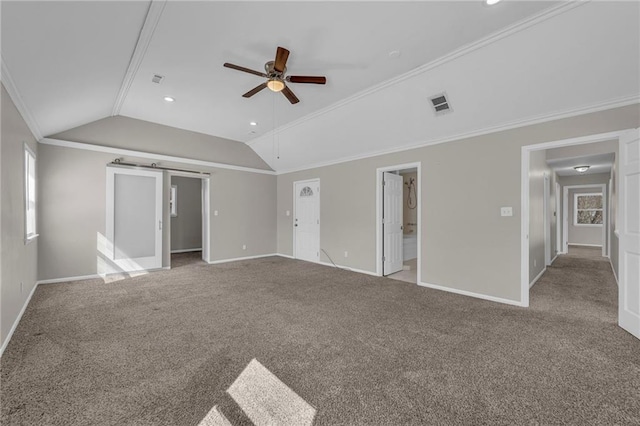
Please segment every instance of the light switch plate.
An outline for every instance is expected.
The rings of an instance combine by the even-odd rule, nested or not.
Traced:
[[[506,217],[514,216],[513,215],[513,211],[512,207],[501,207],[501,216]]]
[[[214,216],[218,216],[218,210],[214,210]]]
[[[290,216],[290,212],[288,209],[286,212],[286,216]]]

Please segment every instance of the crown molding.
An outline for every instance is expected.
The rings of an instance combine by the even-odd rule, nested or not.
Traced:
[[[112,116],[119,115],[123,105],[148,49],[153,37],[156,28],[162,15],[164,8],[166,4],[166,0],[152,0],[137,41],[136,45],[120,88],[115,101],[112,111]]]
[[[254,173],[270,175],[275,175],[275,171],[233,165],[206,161],[188,158],[172,156],[132,150],[110,147],[99,145],[47,138],[38,141],[42,144],[74,149],[78,149],[124,156],[136,157],[154,160],[165,161],[213,168],[224,169]]]
[[[344,163],[378,156],[391,154],[434,145],[466,139],[518,128],[577,116],[636,104],[640,104],[640,94],[636,94],[582,107],[569,109],[548,114],[540,115],[514,121],[500,125],[492,126],[443,138],[434,139],[429,141],[422,141],[399,147],[376,151],[356,156],[346,157],[336,160],[316,163],[309,165],[296,168],[281,170],[275,170],[277,175],[285,174]]]
[[[368,88],[328,106],[277,128],[264,134],[257,138],[246,143],[249,147],[264,141],[269,141],[273,136],[337,109],[389,87],[438,67],[507,37],[589,2],[591,0],[576,0],[563,2],[504,28],[478,40],[465,45],[439,58],[411,70],[405,73]]]
[[[1,68],[1,80],[11,99],[36,140],[42,140],[43,136],[35,119],[26,105],[26,104],[20,95],[12,78],[4,57],[0,56]]]

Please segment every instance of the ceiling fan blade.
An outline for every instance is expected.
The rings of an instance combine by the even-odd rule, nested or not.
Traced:
[[[224,63],[224,65],[222,66],[229,68],[241,71],[259,76],[264,77],[268,77],[265,73],[253,70],[243,67],[229,63]]]
[[[248,98],[256,94],[267,87],[267,83],[265,82],[252,89],[246,93],[242,95],[243,97]]]
[[[326,77],[322,76],[287,76],[286,81],[294,83],[303,83],[318,84],[322,84],[322,85],[326,84]]]
[[[291,104],[295,104],[299,102],[299,100],[293,92],[286,86],[282,89],[281,93],[289,100]]]
[[[274,68],[277,71],[281,73],[284,72],[287,60],[290,52],[286,49],[282,47],[278,47],[277,50],[275,59]]]

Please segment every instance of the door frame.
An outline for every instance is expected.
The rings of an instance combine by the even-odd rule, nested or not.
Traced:
[[[321,263],[321,258],[320,254],[321,248],[321,229],[322,221],[320,216],[321,214],[321,203],[320,178],[312,178],[309,179],[294,181],[292,187],[293,198],[292,201],[292,218],[291,222],[293,238],[292,255],[293,259],[297,259],[296,254],[296,231],[295,227],[296,207],[296,195],[297,197],[296,185],[300,183],[309,183],[313,182],[317,183],[318,191],[318,216],[319,220],[318,229],[318,258],[317,262],[312,263]]]
[[[602,256],[606,258],[608,249],[606,237],[608,233],[607,231],[609,227],[608,218],[609,205],[607,201],[608,193],[606,189],[606,184],[583,184],[579,185],[569,185],[563,186],[563,210],[562,214],[563,218],[562,223],[562,247],[565,254],[568,252],[568,236],[569,220],[572,219],[568,217],[569,205],[569,191],[572,189],[583,189],[594,188],[602,193],[603,201],[603,214],[602,237]]]
[[[192,178],[201,180],[201,203],[202,237],[202,258],[205,262],[210,263],[210,246],[211,238],[210,225],[211,221],[210,212],[210,176],[203,175],[195,172],[171,171],[167,171],[169,192],[171,190],[172,182],[172,178],[175,176]],[[169,211],[168,230],[169,269],[171,266],[171,219]],[[166,200],[166,207],[168,210],[169,195]]]
[[[157,270],[163,267],[164,250],[163,250],[165,226],[164,207],[164,175],[162,171],[148,170],[143,170],[139,168],[127,167],[112,165],[107,165],[106,170],[106,216],[105,232],[108,243],[106,249],[106,254],[109,258],[109,261],[116,265],[125,273]],[[132,175],[150,177],[157,179],[155,186],[155,198],[160,200],[155,207],[156,220],[160,220],[159,227],[160,234],[155,243],[156,257],[160,256],[160,265],[156,268],[149,268],[138,265],[141,268],[132,268],[115,259],[115,204],[114,200],[115,194],[115,175],[118,171]]]
[[[422,216],[421,212],[422,208],[422,199],[421,195],[422,189],[421,168],[422,162],[407,163],[382,167],[376,169],[376,227],[376,276],[383,276],[383,233],[382,229],[383,205],[383,182],[384,172],[398,171],[415,168],[417,169],[417,181],[419,187],[417,193],[417,221],[418,225],[417,240],[417,285],[421,285],[422,261]]]
[[[551,180],[549,174],[545,173],[544,175],[543,182],[544,186],[543,191],[543,203],[544,221],[543,219],[544,227],[544,249],[545,257],[544,261],[546,267],[551,265],[552,258],[551,247],[551,226],[550,207],[551,185]]]
[[[567,146],[580,145],[615,140],[619,143],[621,136],[632,129],[623,130],[605,133],[573,138],[540,143],[522,146],[521,151],[521,280],[521,296],[520,305],[524,307],[529,306],[529,210],[529,180],[530,152]],[[624,195],[618,195],[618,205],[623,205],[621,199]],[[623,152],[618,153],[619,160],[622,160]]]

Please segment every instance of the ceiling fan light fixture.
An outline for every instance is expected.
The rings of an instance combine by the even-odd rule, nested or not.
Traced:
[[[573,168],[579,173],[584,173],[591,167],[589,166],[577,166]]]
[[[279,92],[283,90],[285,86],[284,82],[281,79],[277,78],[270,78],[267,83],[267,87],[271,90],[275,92]]]

